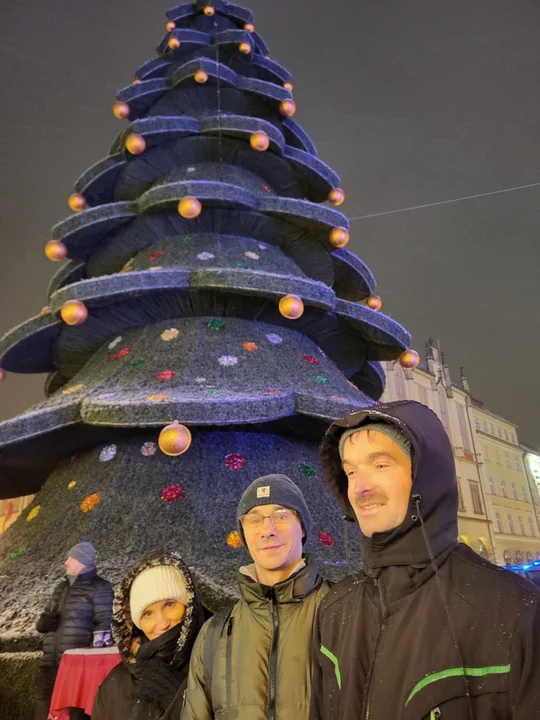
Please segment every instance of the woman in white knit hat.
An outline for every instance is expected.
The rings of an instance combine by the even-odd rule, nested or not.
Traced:
[[[204,619],[202,605],[189,570],[177,554],[156,551],[142,557],[126,574],[117,586],[113,608],[112,634],[122,656],[122,663],[115,667],[98,689],[92,714],[92,720],[154,720],[162,717],[167,710],[174,711],[173,700],[181,702],[182,694],[179,690],[186,684],[192,647]]]

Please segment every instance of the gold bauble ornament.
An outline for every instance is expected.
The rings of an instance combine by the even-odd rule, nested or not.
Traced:
[[[88,316],[88,311],[84,303],[78,300],[71,300],[66,302],[65,302],[61,309],[61,316],[64,322],[68,325],[73,326],[81,324],[85,322]]]
[[[400,354],[399,358],[399,362],[402,367],[406,369],[414,369],[419,365],[420,361],[420,356],[415,350],[411,349],[407,349]]]
[[[250,144],[252,149],[257,151],[262,152],[266,151],[269,147],[270,141],[269,137],[266,132],[262,131],[258,131],[251,134],[250,139]]]
[[[87,204],[86,200],[82,194],[74,193],[69,196],[68,200],[68,204],[71,210],[75,212],[79,212],[87,208]]]
[[[181,43],[179,39],[175,37],[171,37],[168,41],[168,45],[169,49],[174,50],[176,50],[180,48]]]
[[[138,78],[134,78],[136,79],[133,79],[131,84],[137,84],[141,83],[141,80]]]
[[[328,195],[328,199],[331,205],[336,206],[336,207],[342,205],[345,200],[345,195],[344,191],[340,188],[335,188],[330,191]]]
[[[294,91],[293,90],[293,84],[290,82],[285,82],[283,85],[284,89],[285,89],[290,92]]]
[[[205,84],[208,80],[208,75],[204,70],[200,69],[195,72],[194,77],[195,81],[200,84]]]
[[[146,142],[143,136],[139,134],[131,133],[126,139],[125,143],[125,147],[128,152],[133,155],[137,155],[143,153],[146,148]]]
[[[250,43],[246,42],[241,42],[238,48],[241,53],[246,54],[250,54],[252,49]]]
[[[206,6],[203,11],[206,16],[211,17],[215,15],[215,8],[211,6]]]
[[[381,309],[383,304],[380,296],[376,295],[370,295],[365,302],[366,306],[375,311],[379,311]]]
[[[287,319],[293,320],[301,317],[304,311],[304,304],[301,298],[295,295],[288,295],[281,298],[279,302],[279,311],[281,315]]]
[[[250,24],[249,22],[244,25],[244,30],[245,30],[250,33],[252,33],[255,31],[255,27],[251,22]]]
[[[6,378],[6,373],[1,367],[0,369],[0,383],[4,382]]]
[[[168,21],[166,24],[166,31],[170,33],[171,32],[176,28],[176,25],[174,21]]]
[[[160,433],[158,441],[159,446],[162,452],[169,456],[179,456],[188,450],[191,444],[192,438],[190,430],[185,426],[176,421],[165,427]]]
[[[280,105],[280,113],[286,117],[292,117],[296,112],[296,106],[295,102],[291,99],[287,99],[282,101]]]
[[[65,244],[61,241],[57,240],[50,240],[45,247],[45,253],[48,259],[54,262],[59,262],[63,260],[67,257],[67,248]]]
[[[197,198],[190,196],[186,196],[179,201],[178,206],[178,213],[183,217],[187,219],[193,219],[199,216],[202,210],[202,206],[200,202]]]
[[[334,227],[330,233],[330,241],[332,245],[336,248],[341,248],[345,247],[349,243],[350,235],[347,229],[342,227]]]
[[[130,108],[128,104],[124,102],[116,102],[113,106],[113,112],[114,116],[118,119],[127,119],[130,114]]]

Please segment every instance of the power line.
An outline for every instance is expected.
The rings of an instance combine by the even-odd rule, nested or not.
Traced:
[[[351,221],[376,217],[411,211],[447,204],[456,203],[468,200],[500,194],[512,192],[524,189],[540,186],[540,182],[536,182],[530,184],[519,186],[483,193],[457,198],[419,205],[364,215],[350,218]]]

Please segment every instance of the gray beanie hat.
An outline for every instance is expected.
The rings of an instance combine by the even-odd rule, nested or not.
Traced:
[[[72,547],[67,553],[67,557],[72,557],[83,565],[88,569],[93,569],[96,565],[96,551],[93,545],[88,542],[80,542]]]
[[[312,529],[312,518],[301,491],[293,481],[285,475],[277,474],[272,474],[258,478],[251,483],[241,497],[237,510],[238,532],[245,545],[245,538],[240,518],[256,506],[276,504],[295,511],[298,515],[304,532],[304,543]]]
[[[382,422],[364,423],[358,427],[348,429],[341,435],[339,443],[339,453],[342,460],[343,458],[343,449],[346,440],[354,434],[366,430],[375,430],[387,436],[396,443],[407,456],[411,459],[412,451],[411,444],[409,440],[405,435],[396,425]]]

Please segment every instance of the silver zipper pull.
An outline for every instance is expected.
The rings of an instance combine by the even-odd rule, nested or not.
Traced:
[[[431,711],[429,720],[439,720],[442,716],[442,714],[439,707],[436,707]]]

